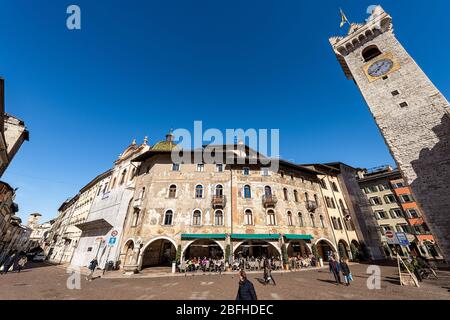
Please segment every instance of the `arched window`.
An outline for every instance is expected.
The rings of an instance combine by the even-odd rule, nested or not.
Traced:
[[[337,184],[335,182],[331,182],[332,187],[333,191],[338,192],[339,192],[339,190]]]
[[[215,195],[220,197],[223,196],[223,186],[219,184],[219,185],[216,186],[215,191]]]
[[[176,196],[176,185],[170,185],[169,190],[169,198],[175,198]]]
[[[112,182],[110,190],[114,188],[116,184],[116,177],[114,177],[113,180],[113,182]]]
[[[320,220],[321,228],[325,228],[324,218],[321,214],[320,216]]]
[[[339,230],[342,230],[343,228],[341,221],[341,220],[339,217],[337,220],[338,222]]]
[[[345,208],[344,204],[342,200],[343,199],[339,199],[339,205],[342,210],[346,209]]]
[[[287,188],[284,188],[283,190],[284,198],[287,202],[288,199],[288,192]]]
[[[215,213],[215,225],[220,226],[222,226],[224,221],[223,220],[223,214],[222,210],[217,210]]]
[[[133,181],[136,174],[136,168],[133,168],[130,176],[130,181]]]
[[[265,191],[265,195],[269,197],[272,196],[272,191],[270,186],[265,186],[264,191]]]
[[[319,206],[319,202],[317,194],[314,194],[314,200],[317,206],[318,204]]]
[[[289,210],[287,213],[287,218],[288,224],[289,226],[293,226],[292,214]]]
[[[333,227],[336,231],[337,230],[339,229],[339,226],[338,226],[336,217],[332,217],[331,219],[332,221]]]
[[[250,209],[246,209],[248,210],[245,210],[244,219],[244,224],[247,225],[253,225],[253,221],[252,212]]]
[[[299,225],[300,227],[304,227],[304,221],[303,216],[301,212],[298,212]]]
[[[294,198],[295,202],[299,202],[298,195],[298,194],[297,190],[294,190]]]
[[[305,199],[307,203],[309,200],[309,196],[307,192],[305,192]]]
[[[310,214],[311,223],[312,227],[316,227],[314,216],[313,214]]]
[[[244,198],[249,199],[251,198],[251,189],[249,185],[245,185],[244,188]]]
[[[267,216],[267,224],[270,225],[276,225],[275,213],[271,208],[269,211],[268,209]]]
[[[122,185],[124,183],[127,171],[126,169],[122,171],[121,177],[119,185]]]
[[[336,205],[333,198],[330,198],[331,206],[332,208],[336,208]]]
[[[139,209],[135,209],[133,213],[132,223],[131,225],[132,227],[136,227],[137,226],[139,221],[140,211]]]
[[[195,189],[195,198],[203,198],[203,186],[201,185],[197,185]]]
[[[195,210],[193,213],[193,222],[192,224],[196,226],[197,226],[201,225],[201,221],[202,215],[200,211],[201,210]]]
[[[164,225],[172,225],[173,219],[173,211],[171,210],[167,210],[165,214],[164,221]]]
[[[362,56],[365,62],[367,62],[378,56],[382,54],[378,47],[374,45],[371,45],[363,50],[362,52]]]

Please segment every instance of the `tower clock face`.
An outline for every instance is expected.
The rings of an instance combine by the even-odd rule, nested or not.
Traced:
[[[394,64],[394,62],[390,59],[383,59],[375,62],[368,68],[368,74],[373,77],[378,77],[382,76],[386,74],[393,68]]]

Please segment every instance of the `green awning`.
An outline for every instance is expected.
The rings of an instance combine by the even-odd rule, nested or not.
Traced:
[[[234,239],[247,239],[258,240],[262,239],[267,240],[278,240],[280,236],[280,234],[231,234],[231,238]]]
[[[288,240],[312,240],[313,238],[313,236],[309,234],[285,234],[284,237]]]
[[[224,239],[226,238],[226,234],[181,234],[181,238],[184,239]]]

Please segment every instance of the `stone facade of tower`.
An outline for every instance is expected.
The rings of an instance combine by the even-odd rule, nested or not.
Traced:
[[[391,17],[378,5],[366,23],[362,24],[352,24],[347,36],[330,38],[330,42],[347,77],[354,80],[363,95],[393,157],[407,182],[412,188],[413,194],[425,214],[426,219],[444,253],[445,259],[450,260],[450,107],[448,102],[395,37]]]

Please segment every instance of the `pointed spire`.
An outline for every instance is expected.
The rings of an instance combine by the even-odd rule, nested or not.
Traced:
[[[136,145],[136,139],[133,139],[132,144],[132,145]]]
[[[146,135],[144,138],[144,143],[143,141],[144,145],[147,145],[148,141],[148,137]]]

